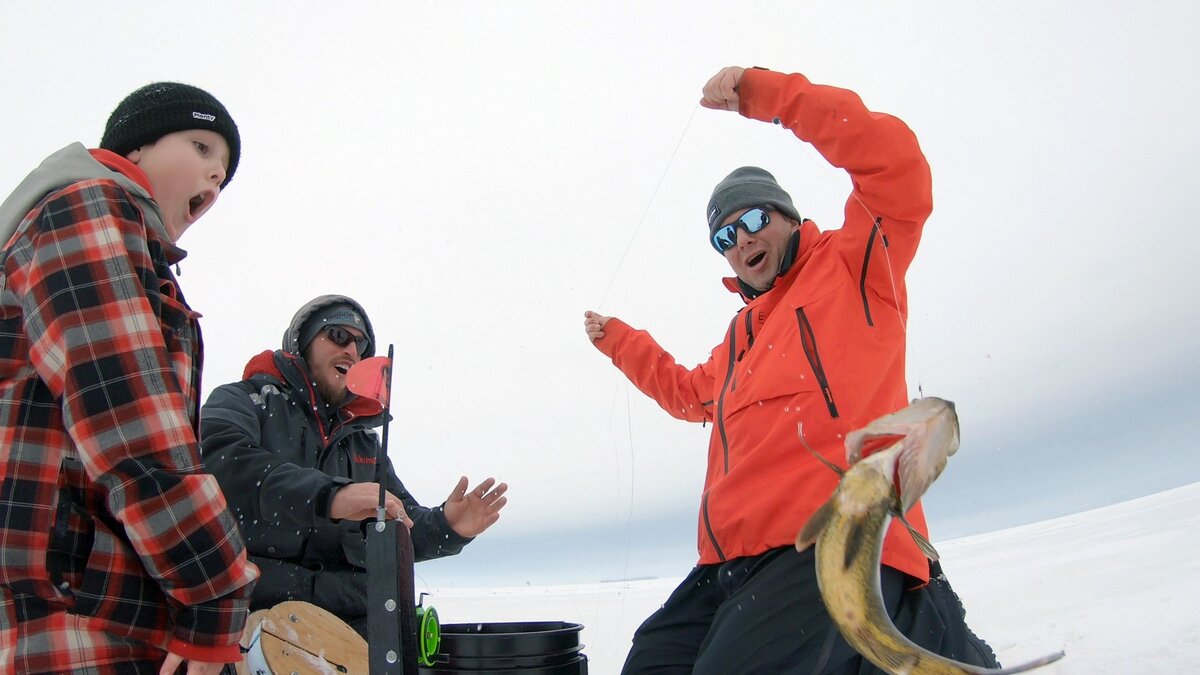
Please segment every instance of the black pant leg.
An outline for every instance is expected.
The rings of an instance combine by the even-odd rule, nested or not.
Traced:
[[[839,634],[821,600],[817,582],[813,547],[799,553],[792,547],[783,547],[744,561],[744,576],[718,610],[709,635],[696,662],[695,675],[751,675],[837,675],[858,674],[862,659]],[[885,607],[898,605],[903,588],[903,574],[885,567],[881,576]],[[722,576],[736,576],[738,570],[722,570]]]
[[[662,608],[653,613],[635,632],[632,645],[622,670],[622,675],[686,675],[691,673],[699,649],[709,631],[714,615],[723,595],[717,584],[718,566],[697,566],[672,593]]]
[[[987,643],[974,634],[965,621],[965,611],[960,600],[942,571],[939,563],[933,562],[930,566],[930,581],[926,586],[906,592],[899,607],[892,617],[897,628],[915,643],[928,650],[950,659],[977,666],[991,668],[1000,668],[999,664],[993,651]]]

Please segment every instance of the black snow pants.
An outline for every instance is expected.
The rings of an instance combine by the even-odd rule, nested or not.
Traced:
[[[813,546],[800,553],[792,547],[783,547],[755,556],[694,568],[659,610],[650,616],[636,632],[622,672],[626,675],[670,674],[721,675],[750,674],[777,675],[878,675],[883,672],[858,654],[839,634],[819,597]],[[936,562],[931,564],[931,581],[925,585],[893,568],[881,567],[882,594],[891,619],[900,632],[921,647],[955,660],[984,667],[999,667],[993,651],[966,626],[963,606]]]

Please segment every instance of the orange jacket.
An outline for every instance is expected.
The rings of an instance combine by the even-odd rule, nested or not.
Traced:
[[[914,135],[900,119],[867,110],[857,95],[848,90],[811,84],[805,76],[747,69],[739,85],[742,116],[776,122],[816,148],[832,164],[849,172],[853,184],[841,229],[821,233],[810,220],[803,223],[797,261],[771,290],[753,299],[732,320],[721,343],[706,362],[690,370],[681,366],[647,334],[612,318],[604,327],[605,337],[594,342],[634,384],[676,418],[713,424],[698,527],[700,564],[711,564],[792,544],[799,529],[833,491],[839,478],[803,447],[799,432],[813,450],[845,467],[845,434],[908,404],[905,376],[906,271],[915,253],[923,225],[932,208],[930,171]],[[902,525],[894,520],[884,542],[883,563],[923,580],[929,575],[926,560]],[[910,524],[927,535],[923,512],[919,504],[908,513]],[[725,279],[728,288],[737,291],[736,279]]]

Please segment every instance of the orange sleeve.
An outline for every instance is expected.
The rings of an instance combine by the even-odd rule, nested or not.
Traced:
[[[619,319],[611,318],[604,326],[605,337],[595,341],[595,346],[613,362],[639,390],[656,401],[667,412],[678,419],[694,422],[712,421],[712,398],[714,379],[711,373],[711,360],[690,369],[680,365],[647,332],[634,329]]]
[[[890,270],[886,278],[879,277],[880,282],[902,277],[915,254],[924,223],[932,211],[932,185],[931,172],[915,135],[903,121],[891,115],[869,110],[857,94],[847,89],[813,84],[802,74],[784,74],[762,69],[747,69],[739,83],[740,113],[746,117],[778,124],[810,144],[831,164],[849,173],[854,188],[845,205],[845,221],[839,234],[848,250],[863,250],[866,239],[881,234],[886,236]],[[862,261],[848,260],[852,266]]]

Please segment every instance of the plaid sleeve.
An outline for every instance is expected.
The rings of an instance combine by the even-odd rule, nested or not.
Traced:
[[[22,293],[32,362],[45,383],[61,399],[63,420],[90,478],[104,495],[109,514],[122,526],[143,567],[175,605],[174,639],[203,647],[225,647],[238,641],[256,569],[247,560],[242,541],[213,476],[203,473],[186,394],[166,342],[171,330],[162,324],[151,303],[164,303],[141,212],[125,191],[109,181],[87,181],[71,185],[44,202],[22,277],[9,279]]]

